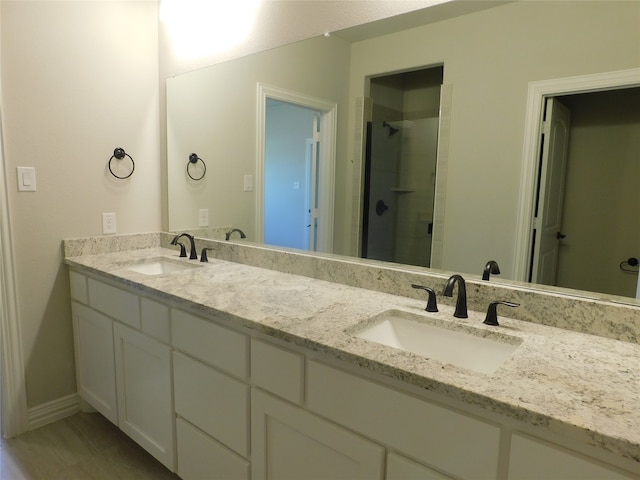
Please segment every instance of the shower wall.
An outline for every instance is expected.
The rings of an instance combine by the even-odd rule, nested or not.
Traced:
[[[431,242],[431,224],[433,220],[440,85],[442,81],[442,67],[371,79],[370,95],[373,100],[370,172],[369,220],[367,250],[367,258],[424,266],[430,266]],[[376,213],[375,208],[378,200],[383,200],[389,208],[381,216]]]

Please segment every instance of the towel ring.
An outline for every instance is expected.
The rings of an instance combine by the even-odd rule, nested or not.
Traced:
[[[189,160],[187,164],[187,173],[190,178],[195,181],[199,181],[199,180],[203,179],[206,173],[206,165],[204,161],[200,158],[198,156],[196,153],[191,153],[189,156]],[[201,176],[200,177],[196,177],[192,176],[190,172],[189,167],[191,164],[195,164],[199,161],[202,162],[203,168],[203,172]]]
[[[119,148],[114,149],[114,152],[110,159],[108,163],[108,168],[111,174],[115,177],[119,179],[125,179],[130,177],[133,173],[135,169],[135,163],[132,157],[128,154],[127,154],[123,148],[117,147]],[[132,167],[131,171],[128,175],[124,176],[118,176],[113,172],[111,163],[114,158],[118,160],[122,160],[126,155],[131,161]]]

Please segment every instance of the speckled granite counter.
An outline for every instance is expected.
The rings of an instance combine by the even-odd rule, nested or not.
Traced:
[[[509,360],[492,375],[481,374],[359,339],[348,333],[355,326],[389,309],[424,314],[424,301],[212,258],[208,264],[198,263],[199,267],[157,276],[149,276],[131,271],[126,266],[157,256],[177,257],[177,251],[158,247],[104,254],[69,256],[64,261],[78,271],[104,278],[147,294],[152,294],[193,311],[214,315],[228,324],[255,330],[334,357],[459,401],[534,425],[540,425],[637,463],[640,472],[640,345],[500,316],[500,332],[522,339],[522,343]],[[483,325],[484,313],[470,312],[468,320],[453,319],[451,306],[440,305],[440,313],[432,314],[436,319],[491,333],[497,328]]]

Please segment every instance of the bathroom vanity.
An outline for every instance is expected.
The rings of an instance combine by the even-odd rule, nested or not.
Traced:
[[[451,305],[441,304],[438,313],[424,313],[425,301],[412,296],[410,285],[397,285],[397,295],[246,264],[251,248],[227,243],[221,247],[245,262],[226,261],[213,240],[208,263],[178,258],[177,250],[166,248],[171,237],[162,233],[107,240],[93,239],[65,241],[65,261],[69,266],[79,394],[82,400],[105,416],[182,479],[317,478],[404,479],[640,478],[640,344],[511,318],[511,309],[499,313],[500,327],[483,326],[484,312],[470,311],[468,319],[455,319]],[[388,313],[442,328],[516,345],[511,354],[487,374],[356,336]],[[402,272],[416,282],[444,283],[437,274]],[[334,271],[336,261],[313,258],[314,270]],[[285,263],[301,253],[273,252]],[[380,277],[385,267],[371,263],[369,274]],[[352,261],[343,261],[342,274],[348,276]],[[470,297],[482,295],[471,280]],[[638,307],[627,307],[632,318],[640,316]],[[567,317],[567,309],[555,313]]]

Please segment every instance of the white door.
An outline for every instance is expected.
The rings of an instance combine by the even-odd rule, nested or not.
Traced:
[[[308,181],[310,204],[309,212],[310,216],[309,227],[309,251],[318,251],[318,238],[319,206],[318,171],[318,162],[320,146],[320,117],[316,115],[313,122],[313,136],[311,144],[311,152],[310,173]]]
[[[546,99],[546,113],[542,131],[542,147],[537,209],[534,221],[534,239],[531,281],[535,283],[554,285],[556,280],[557,264],[560,241],[563,237],[562,228],[562,215],[564,195],[566,167],[570,127],[570,111],[556,99],[551,97]]]

